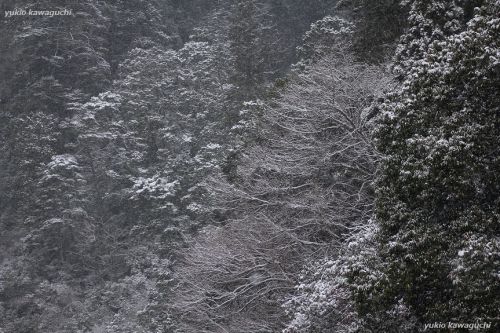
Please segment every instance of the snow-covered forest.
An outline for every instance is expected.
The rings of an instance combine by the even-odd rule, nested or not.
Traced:
[[[327,333],[500,332],[500,0],[0,0],[0,333]]]

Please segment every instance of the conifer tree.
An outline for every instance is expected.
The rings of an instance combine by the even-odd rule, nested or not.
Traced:
[[[385,156],[378,185],[376,218],[380,226],[381,255],[387,266],[384,270],[387,280],[382,292],[382,303],[392,303],[401,298],[415,315],[421,326],[425,323],[456,321],[460,322],[491,321],[498,319],[498,296],[499,232],[499,195],[500,155],[498,150],[499,130],[499,31],[498,16],[500,9],[498,1],[473,2],[481,6],[470,10],[468,1],[412,1],[408,33],[403,37],[397,57],[396,69],[402,81],[401,87],[381,105],[381,124],[376,134],[378,147]]]

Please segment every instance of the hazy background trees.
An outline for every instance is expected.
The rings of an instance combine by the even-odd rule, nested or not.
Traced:
[[[240,124],[240,103],[263,93],[267,84],[284,73],[294,59],[295,47],[312,20],[323,15],[324,7],[308,7],[305,1],[283,4],[266,1],[259,2],[161,1],[150,2],[122,1],[99,2],[91,0],[77,3],[18,1],[2,2],[3,11],[16,8],[53,9],[66,6],[75,14],[70,17],[1,17],[2,47],[1,56],[1,176],[2,293],[1,327],[8,332],[109,330],[114,331],[167,330],[169,319],[161,307],[167,303],[162,293],[167,289],[169,269],[174,250],[183,242],[184,234],[207,222],[205,190],[201,183],[211,171],[224,164],[235,132],[231,127]],[[248,70],[243,68],[247,54],[256,60]],[[293,41],[288,41],[283,34],[291,34],[288,28],[293,28]],[[145,312],[130,316],[138,308]],[[286,8],[289,14],[284,16],[280,8]],[[130,319],[123,323],[114,317]],[[246,13],[254,5],[258,10]]]

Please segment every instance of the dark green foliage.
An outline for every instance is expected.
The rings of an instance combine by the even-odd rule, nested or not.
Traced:
[[[390,302],[401,296],[421,323],[456,321],[460,322],[493,321],[498,315],[498,282],[495,277],[499,262],[500,202],[499,194],[500,156],[498,149],[499,134],[499,48],[498,2],[486,0],[481,8],[476,8],[468,21],[463,16],[465,12],[459,2],[413,1],[410,16],[410,29],[403,40],[396,67],[403,81],[401,89],[388,97],[382,106],[381,125],[377,133],[377,145],[385,156],[378,185],[377,218],[381,226],[380,238],[388,282],[381,296]]]
[[[355,34],[353,41],[353,48],[360,60],[368,62],[373,62],[377,63],[385,61],[387,57],[391,56],[399,37],[404,31],[406,24],[406,10],[404,5],[401,5],[401,0],[340,0],[337,6],[338,9],[346,11],[346,15],[352,18],[353,22],[356,27]]]

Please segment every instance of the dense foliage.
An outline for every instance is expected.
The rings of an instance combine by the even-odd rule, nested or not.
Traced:
[[[496,295],[500,292],[498,280],[500,215],[499,187],[500,159],[498,147],[500,123],[499,93],[500,77],[499,2],[485,1],[483,6],[468,14],[465,4],[414,1],[409,21],[412,27],[403,39],[404,44],[397,54],[396,69],[402,80],[401,88],[392,93],[381,106],[382,120],[376,136],[378,147],[384,155],[378,187],[377,218],[380,223],[381,253],[388,266],[384,269],[390,284],[384,287],[385,297],[401,297],[421,322],[448,321],[468,322],[474,319],[489,321],[496,320],[499,305]],[[434,29],[429,37],[429,27]]]
[[[448,331],[450,324],[486,324],[484,331],[497,332],[499,323],[500,265],[500,37],[500,2],[493,0],[384,0],[218,0],[108,0],[5,0],[0,5],[0,220],[0,333],[192,333],[203,332],[260,333],[397,332]],[[6,15],[14,9],[35,10],[71,9],[71,16]]]

